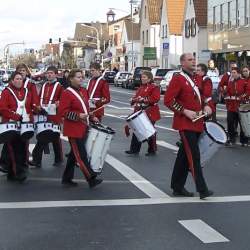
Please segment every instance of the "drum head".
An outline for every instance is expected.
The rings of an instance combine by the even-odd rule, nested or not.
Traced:
[[[132,114],[127,117],[126,121],[130,121],[134,119],[144,111],[140,110]]]
[[[227,136],[224,127],[220,124],[216,122],[209,121],[205,123],[205,128],[206,132],[211,139],[216,142],[220,144],[225,144],[227,140]]]
[[[18,135],[18,132],[16,131],[7,131],[9,132],[5,132],[0,134],[0,143],[6,143],[12,140],[14,137]]]
[[[22,139],[27,140],[31,139],[33,137],[34,133],[34,131],[28,131],[24,133],[21,135],[21,137]]]
[[[51,130],[46,130],[42,132],[40,132],[40,133],[36,135],[37,140],[41,141],[42,142],[47,143],[52,142],[54,137],[53,136],[53,131]]]

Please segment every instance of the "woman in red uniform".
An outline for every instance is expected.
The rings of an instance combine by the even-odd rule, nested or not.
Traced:
[[[32,93],[25,88],[24,89],[22,75],[18,72],[14,72],[10,79],[10,83],[8,87],[3,90],[0,101],[0,106],[1,112],[3,116],[2,118],[4,123],[11,122],[15,122],[20,123],[23,121],[28,121],[33,122],[33,116],[32,114],[33,110]],[[24,181],[27,177],[25,169],[27,168],[26,155],[26,142],[20,135],[16,135],[14,139],[10,140],[7,144],[8,151],[11,158],[8,164],[9,169],[7,178],[10,180]]]
[[[141,79],[142,83],[141,87],[138,89],[135,95],[132,99],[131,101],[131,105],[134,105],[134,112],[136,112],[140,110],[145,110],[148,117],[152,123],[154,125],[156,121],[160,120],[160,113],[158,103],[160,99],[160,89],[153,82],[153,76],[151,72],[149,71],[143,71],[141,75]],[[137,154],[140,152],[141,144],[136,137],[135,134],[133,134],[131,143],[130,148],[130,150],[124,151],[128,154]],[[148,151],[145,156],[150,156],[155,155],[157,150],[156,141],[156,133],[147,140],[148,142]]]
[[[85,143],[87,136],[89,122],[89,118],[94,121],[98,121],[98,119],[89,115],[88,93],[81,85],[83,78],[82,70],[75,69],[70,72],[69,77],[70,86],[63,92],[60,100],[59,109],[59,114],[64,118],[63,125],[63,134],[68,137],[71,148],[67,161],[66,167],[62,179],[62,184],[70,186],[75,186],[78,184],[72,180],[74,176],[74,168],[76,164],[79,166],[88,182],[90,188],[94,187],[102,182],[102,180],[96,178],[97,176],[95,172],[91,169],[87,155],[85,145]]]
[[[243,100],[245,95],[246,89],[246,87],[245,80],[240,77],[240,69],[238,68],[232,68],[232,78],[228,83],[226,90],[226,97],[225,97],[227,112],[227,116],[228,140],[227,145],[235,144],[237,131],[236,126],[240,121],[239,119],[239,115],[238,111],[240,104]],[[246,142],[246,138],[242,130],[241,125],[240,127],[240,141],[243,145],[248,142]]]

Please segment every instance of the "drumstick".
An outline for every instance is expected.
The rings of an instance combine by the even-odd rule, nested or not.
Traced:
[[[192,122],[195,122],[200,119],[207,116],[206,112],[205,114],[203,114],[199,116],[192,120]]]
[[[103,105],[98,108],[92,111],[91,112],[91,113],[95,113],[96,112],[102,108],[104,108],[105,105]]]

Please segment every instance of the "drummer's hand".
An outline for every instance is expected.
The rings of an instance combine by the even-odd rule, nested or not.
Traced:
[[[96,117],[92,117],[92,121],[95,123],[98,123],[99,121],[100,120]]]
[[[79,116],[80,120],[87,120],[88,114],[80,113]]]
[[[194,111],[186,109],[184,109],[183,112],[184,115],[191,120],[195,120],[193,119],[197,118],[197,113]]]
[[[144,98],[143,97],[139,97],[138,100],[138,102],[142,103],[143,101],[144,103]]]
[[[212,110],[210,106],[206,105],[204,108],[203,112],[209,116],[212,115]]]

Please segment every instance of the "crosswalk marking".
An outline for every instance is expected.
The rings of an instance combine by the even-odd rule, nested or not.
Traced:
[[[229,242],[229,240],[221,234],[207,224],[203,221],[199,219],[195,219],[197,220],[179,220],[179,223],[194,235],[204,243],[214,243],[225,242]]]
[[[165,198],[169,197],[168,195],[163,192],[151,183],[128,166],[123,163],[110,155],[107,155],[106,160],[106,162],[119,172],[132,183],[151,198]]]
[[[180,149],[176,146],[171,144],[164,141],[157,141],[157,145],[170,149],[176,151],[178,151]]]

